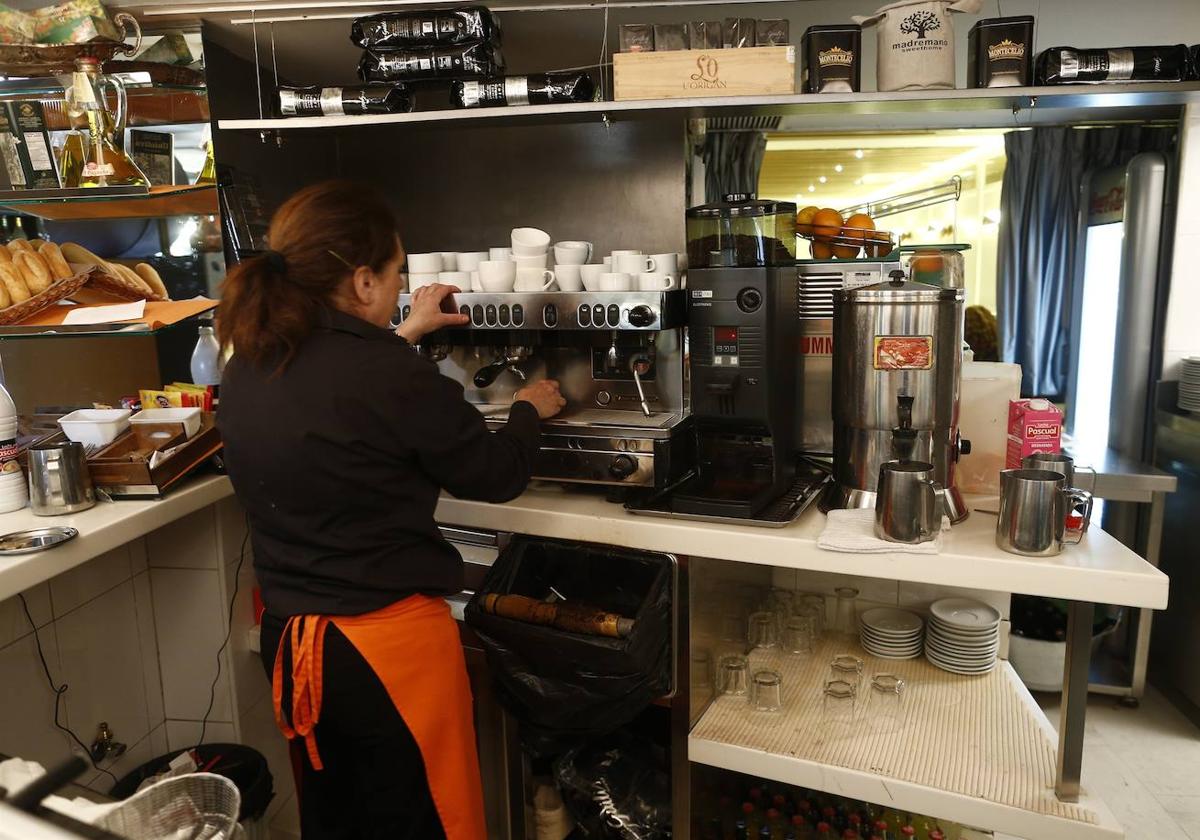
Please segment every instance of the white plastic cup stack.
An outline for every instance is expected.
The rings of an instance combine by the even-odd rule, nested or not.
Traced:
[[[17,414],[15,404],[6,390],[0,385],[0,514],[22,509],[28,504],[29,498],[25,477],[15,459],[17,454]]]

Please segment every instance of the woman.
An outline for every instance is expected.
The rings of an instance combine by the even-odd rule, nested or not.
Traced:
[[[455,288],[434,285],[416,291],[410,316],[394,334],[387,328],[403,281],[404,257],[393,212],[381,195],[360,184],[334,180],[303,189],[284,203],[270,223],[271,251],[238,264],[226,280],[219,323],[220,342],[235,351],[224,376],[219,421],[229,473],[251,526],[255,568],[266,608],[262,629],[262,661],[272,679],[277,721],[295,748],[303,838],[390,838],[481,840],[486,836],[467,675],[456,626],[442,597],[462,590],[462,559],[438,532],[433,515],[439,492],[491,502],[509,501],[525,489],[539,442],[538,419],[553,416],[565,404],[554,381],[541,381],[517,392],[506,428],[492,434],[457,385],[411,347],[427,333],[468,320],[441,307]]]

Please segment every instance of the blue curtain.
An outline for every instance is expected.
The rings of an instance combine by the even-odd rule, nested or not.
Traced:
[[[1174,143],[1174,129],[1132,126],[1108,128],[1045,127],[1005,134],[1007,162],[1002,184],[998,250],[997,296],[1001,359],[1022,365],[1022,395],[1059,399],[1066,391],[1072,326],[1070,307],[1078,250],[1080,187],[1086,171],[1124,163],[1141,151],[1166,151]]]

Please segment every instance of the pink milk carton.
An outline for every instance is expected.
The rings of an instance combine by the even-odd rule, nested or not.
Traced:
[[[1020,468],[1022,460],[1028,455],[1038,453],[1056,453],[1061,452],[1062,412],[1046,399],[1035,398],[1031,399],[1010,400],[1006,460],[1006,469]]]

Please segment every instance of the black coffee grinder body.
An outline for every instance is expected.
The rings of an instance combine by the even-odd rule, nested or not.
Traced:
[[[674,491],[671,507],[675,512],[751,519],[791,487],[796,469],[795,417],[798,410],[796,386],[797,342],[797,270],[794,264],[769,266],[692,268],[687,279],[691,409],[697,437],[697,476]]]

